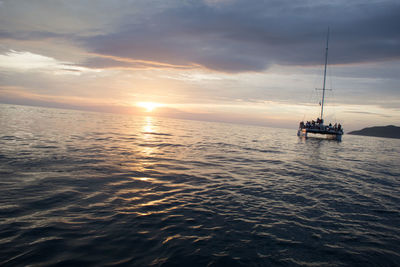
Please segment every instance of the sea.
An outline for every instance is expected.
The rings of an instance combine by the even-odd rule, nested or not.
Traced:
[[[146,116],[124,115],[0,104],[0,266],[318,266],[400,266],[400,140],[350,135],[344,135],[342,141],[315,139],[303,139],[296,136],[296,125],[291,129],[283,129],[223,123],[195,121]]]

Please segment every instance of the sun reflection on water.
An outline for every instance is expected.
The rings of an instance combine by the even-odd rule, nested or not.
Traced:
[[[145,117],[145,123],[143,127],[143,133],[153,133],[155,131],[154,127],[153,118],[149,116],[147,117]],[[146,136],[148,136],[147,134]]]
[[[144,157],[147,158],[154,154],[156,152],[156,148],[150,144],[155,141],[154,140],[154,135],[152,134],[156,133],[156,129],[154,124],[154,120],[152,117],[148,116],[144,118],[144,123],[142,129],[142,133],[143,141],[146,145],[141,147],[141,151]],[[148,164],[148,162],[143,162],[143,167],[147,168],[146,167]]]

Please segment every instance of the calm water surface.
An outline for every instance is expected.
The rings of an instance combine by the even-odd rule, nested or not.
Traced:
[[[0,266],[29,265],[89,266],[110,265],[151,266],[395,266],[400,264],[400,140],[345,135],[342,142],[298,138],[293,130],[148,117],[141,117],[8,105],[0,105]]]

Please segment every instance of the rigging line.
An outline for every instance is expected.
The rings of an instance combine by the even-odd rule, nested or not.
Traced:
[[[307,95],[306,102],[307,104],[311,104],[318,103],[318,102],[320,98],[318,92],[317,93],[315,89],[312,88],[315,88],[316,84],[319,84],[319,78],[316,71],[314,75],[314,78],[313,85],[310,90],[309,90]],[[303,120],[301,121],[304,121],[306,116],[308,112],[305,110],[303,113]],[[319,74],[319,71],[318,72]]]
[[[331,98],[330,96],[331,102],[330,100],[333,113],[332,114],[332,118],[335,122],[337,121],[336,116],[336,105],[335,94],[333,86],[333,81],[332,83],[333,77],[332,79],[333,74],[332,73],[333,68],[331,65],[328,70],[329,72],[330,85],[331,91]]]
[[[308,104],[317,102],[319,97],[317,93],[316,93],[314,89],[310,89],[308,92],[308,90],[306,91],[307,93],[305,98],[304,99],[305,103]],[[315,73],[308,75],[311,77],[313,77],[313,80],[311,88],[315,88],[318,83],[319,85],[319,78],[320,68],[317,70],[312,71]],[[299,115],[303,114],[302,121],[304,121],[307,114],[307,112],[303,109],[304,111],[299,114]]]
[[[329,99],[332,100],[328,102],[330,102],[329,109],[333,112],[330,112],[332,117],[333,121],[337,122],[337,116],[336,118],[337,110],[337,104],[335,96],[335,91],[336,89],[333,84],[334,69],[333,65],[328,65],[328,75],[330,87],[331,90]]]
[[[323,80],[321,78],[321,74],[324,70],[324,67],[318,64],[314,70],[314,74],[313,75],[314,77],[312,86],[309,92],[308,101],[308,103],[320,103],[321,105],[321,99],[322,95],[317,91],[320,91],[315,89],[318,88],[319,88]],[[320,58],[323,59],[323,57]]]

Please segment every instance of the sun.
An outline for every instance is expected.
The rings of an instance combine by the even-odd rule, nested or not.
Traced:
[[[138,106],[146,109],[146,112],[151,112],[155,109],[159,107],[163,106],[163,104],[152,102],[138,102],[137,105]]]

